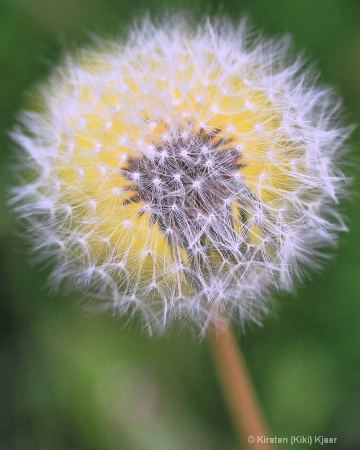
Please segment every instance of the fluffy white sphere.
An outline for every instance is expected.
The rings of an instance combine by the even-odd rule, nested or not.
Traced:
[[[23,167],[27,175],[26,181],[13,190],[13,201],[20,216],[26,220],[34,249],[43,257],[55,260],[51,281],[57,287],[65,280],[119,314],[141,312],[146,328],[162,330],[175,318],[196,323],[203,330],[224,311],[242,322],[259,320],[268,310],[271,291],[291,288],[304,269],[317,266],[322,246],[335,243],[335,233],[345,228],[336,207],[347,181],[340,166],[350,128],[342,126],[338,100],[331,90],[315,87],[316,77],[297,59],[292,58],[288,40],[265,40],[248,31],[244,21],[236,28],[226,20],[208,21],[195,29],[178,17],[157,25],[146,19],[130,32],[126,42],[105,42],[67,58],[40,91],[36,111],[23,113],[21,124],[12,134],[24,152]]]

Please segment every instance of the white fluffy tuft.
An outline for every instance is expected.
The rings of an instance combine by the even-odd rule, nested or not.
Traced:
[[[304,69],[301,59],[292,59],[288,40],[266,40],[249,31],[244,21],[236,28],[225,19],[208,21],[194,29],[181,18],[177,17],[159,25],[146,20],[132,29],[126,43],[106,42],[68,58],[42,89],[37,112],[25,112],[12,135],[23,151],[22,168],[29,179],[14,189],[12,201],[19,216],[26,221],[34,249],[43,258],[55,261],[50,283],[57,288],[66,279],[70,286],[98,299],[117,313],[141,314],[148,330],[164,330],[174,318],[196,323],[202,331],[224,311],[241,322],[258,321],[268,311],[271,290],[290,290],[304,271],[318,267],[322,248],[336,242],[336,233],[346,229],[337,207],[348,181],[341,169],[346,140],[352,128],[342,125],[340,102],[331,90],[316,87],[316,75]]]

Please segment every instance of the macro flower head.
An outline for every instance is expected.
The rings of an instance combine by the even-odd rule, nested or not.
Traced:
[[[173,319],[193,322],[203,330],[225,312],[241,322],[258,321],[269,310],[271,293],[275,290],[290,290],[305,270],[318,266],[322,248],[336,242],[336,233],[346,228],[336,206],[348,182],[340,167],[350,129],[342,124],[341,103],[331,90],[317,87],[317,76],[303,65],[301,58],[293,58],[289,39],[267,40],[250,30],[244,20],[236,27],[226,19],[208,20],[195,27],[178,16],[156,24],[147,19],[132,28],[125,40],[102,42],[67,58],[38,92],[37,107],[22,114],[20,124],[12,134],[23,151],[21,171],[26,175],[21,185],[13,190],[13,201],[19,216],[25,219],[34,250],[43,258],[53,260],[51,282],[56,288],[65,284],[101,301],[102,305],[120,314],[141,314],[148,329],[164,330]]]

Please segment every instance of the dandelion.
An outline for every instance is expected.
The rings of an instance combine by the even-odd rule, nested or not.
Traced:
[[[33,247],[42,258],[53,260],[52,285],[57,287],[64,284],[80,290],[120,314],[140,314],[149,330],[163,330],[176,318],[186,323],[193,322],[203,331],[224,312],[244,324],[248,321],[259,322],[268,311],[273,290],[290,290],[307,268],[317,268],[322,255],[322,248],[336,242],[336,232],[346,229],[337,207],[347,181],[341,169],[341,162],[350,128],[342,125],[339,101],[330,89],[316,87],[316,77],[299,58],[292,58],[288,40],[266,40],[250,31],[244,21],[235,27],[225,19],[207,21],[194,28],[178,17],[165,23],[155,24],[146,19],[129,32],[126,42],[100,42],[97,46],[68,57],[40,89],[36,110],[25,112],[13,136],[26,155],[20,170],[26,173],[26,182],[13,190],[13,199],[19,216],[26,220]]]

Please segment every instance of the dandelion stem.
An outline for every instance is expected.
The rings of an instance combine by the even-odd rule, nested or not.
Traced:
[[[258,450],[270,450],[274,448],[267,442],[265,438],[269,436],[266,425],[265,426],[245,362],[229,324],[224,321],[217,321],[209,334],[210,342],[214,358],[218,373],[229,408],[240,439],[245,449]]]

